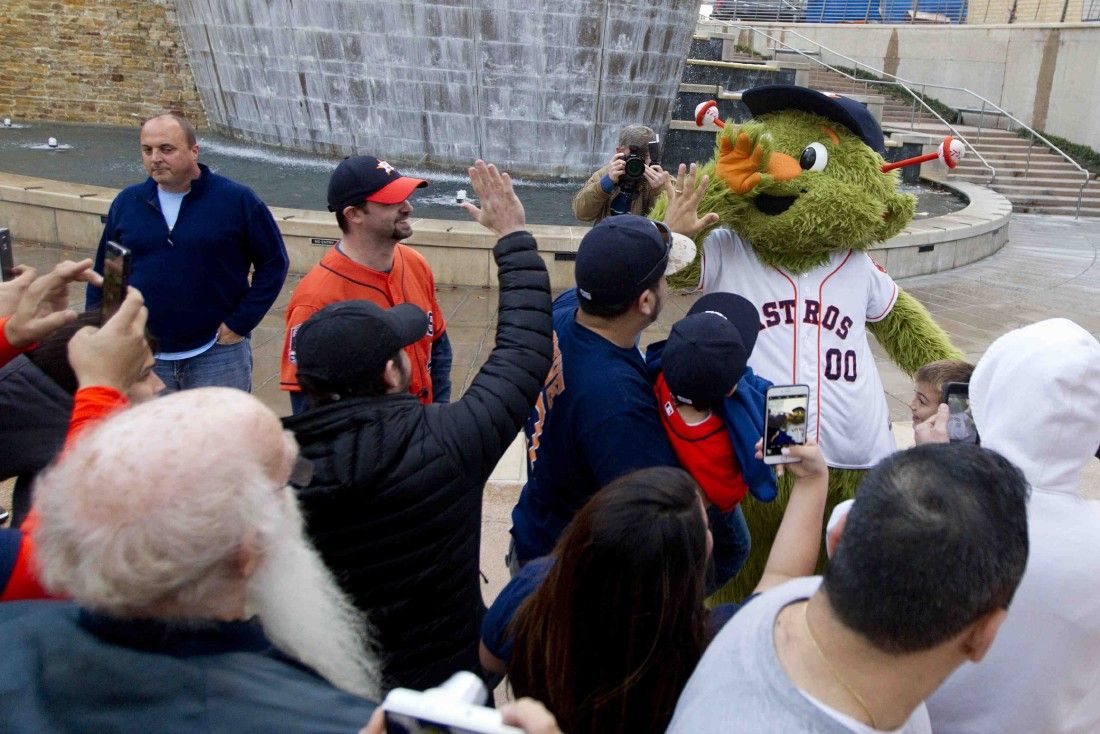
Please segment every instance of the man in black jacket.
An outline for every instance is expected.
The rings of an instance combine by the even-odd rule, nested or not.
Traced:
[[[313,408],[283,420],[315,467],[312,480],[299,494],[311,537],[327,564],[373,625],[383,663],[385,687],[427,688],[441,683],[458,670],[478,670],[479,628],[484,609],[479,582],[479,556],[484,482],[529,415],[550,366],[552,350],[549,278],[532,236],[524,230],[525,214],[507,176],[478,160],[469,175],[483,207],[465,206],[473,218],[501,237],[494,249],[500,285],[496,346],[462,398],[455,403],[423,405],[404,388],[409,373],[402,345],[423,336],[427,326],[423,312],[408,303],[386,310],[363,301],[332,305],[315,314],[299,330],[296,344],[300,387],[313,398]]]

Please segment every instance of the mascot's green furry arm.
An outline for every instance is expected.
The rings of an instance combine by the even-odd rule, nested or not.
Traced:
[[[755,118],[740,125],[727,124],[717,136],[715,155],[699,172],[710,177],[698,214],[718,213],[718,221],[695,235],[700,258],[671,279],[673,287],[734,291],[752,301],[761,312],[762,331],[750,362],[757,373],[776,384],[803,383],[810,385],[810,438],[817,438],[830,465],[830,491],[826,517],[836,503],[853,496],[865,470],[894,449],[885,399],[864,334],[870,329],[891,358],[907,373],[938,359],[962,357],[917,299],[901,291],[865,254],[866,249],[899,233],[913,217],[915,198],[897,191],[898,174],[881,172],[885,147],[880,126],[859,102],[799,87],[773,86],[748,90],[741,98]],[[764,504],[747,497],[742,506],[752,535],[752,555],[738,576],[717,595],[718,600],[742,600],[758,582],[785,506],[790,482],[781,482],[779,499]],[[649,216],[662,220],[668,202],[662,198]]]

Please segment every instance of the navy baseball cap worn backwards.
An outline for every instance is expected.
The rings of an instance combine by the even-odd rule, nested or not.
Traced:
[[[429,326],[427,314],[416,305],[405,303],[386,309],[366,300],[354,300],[331,304],[320,310],[300,326],[293,338],[298,378],[318,390],[339,394],[351,394],[381,374],[388,360],[401,349],[425,337]]]
[[[625,303],[640,295],[657,276],[664,275],[668,267],[672,240],[671,232],[666,225],[638,215],[622,214],[603,219],[584,236],[578,248],[575,266],[575,278],[578,296],[583,300],[609,306]]]
[[[680,402],[706,407],[717,405],[741,379],[755,344],[760,327],[759,317],[755,306],[745,298],[732,293],[718,292],[701,297],[684,318],[675,323],[662,353],[662,373],[670,391]]]
[[[881,126],[863,104],[850,98],[793,85],[767,85],[743,91],[741,99],[755,118],[768,113],[789,109],[807,112],[819,115],[846,127],[872,149],[881,154],[885,154],[885,144]]]
[[[329,211],[337,212],[348,206],[363,204],[366,200],[382,204],[397,204],[406,200],[416,188],[428,186],[427,180],[404,176],[389,163],[372,156],[352,156],[342,160],[330,177],[327,198]]]

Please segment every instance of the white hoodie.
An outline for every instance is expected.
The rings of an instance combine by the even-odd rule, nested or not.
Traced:
[[[999,452],[1023,471],[1032,488],[1028,509],[1030,551],[1025,574],[993,646],[982,663],[962,665],[927,702],[934,732],[950,734],[958,732],[1046,734],[1100,732],[1100,514],[1078,495],[1078,474],[1100,447],[1100,343],[1081,327],[1065,319],[1050,319],[1010,332],[994,342],[979,362],[970,382],[971,407],[983,446]]]

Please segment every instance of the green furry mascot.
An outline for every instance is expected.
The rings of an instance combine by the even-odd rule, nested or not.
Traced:
[[[853,497],[865,470],[896,449],[890,429],[889,411],[866,336],[868,329],[900,368],[910,373],[930,361],[961,356],[921,304],[904,292],[867,256],[866,249],[899,233],[912,219],[916,199],[897,191],[898,174],[881,172],[885,147],[881,128],[864,106],[853,100],[796,86],[776,85],[747,90],[741,98],[754,117],[741,125],[726,124],[717,136],[715,155],[700,171],[709,178],[698,208],[696,244],[702,256],[693,265],[673,278],[673,286],[739,293],[755,304],[761,314],[761,331],[749,363],[756,373],[776,384],[807,384],[810,389],[807,436],[819,443],[830,467],[830,490],[826,516],[838,502]],[[752,537],[752,554],[741,572],[715,597],[715,601],[740,600],[750,593],[760,577],[787,500],[790,484],[781,480],[779,498],[768,504],[746,497],[742,506]],[[667,199],[660,200],[650,216],[675,219]],[[694,187],[693,180],[680,180],[676,194]]]

